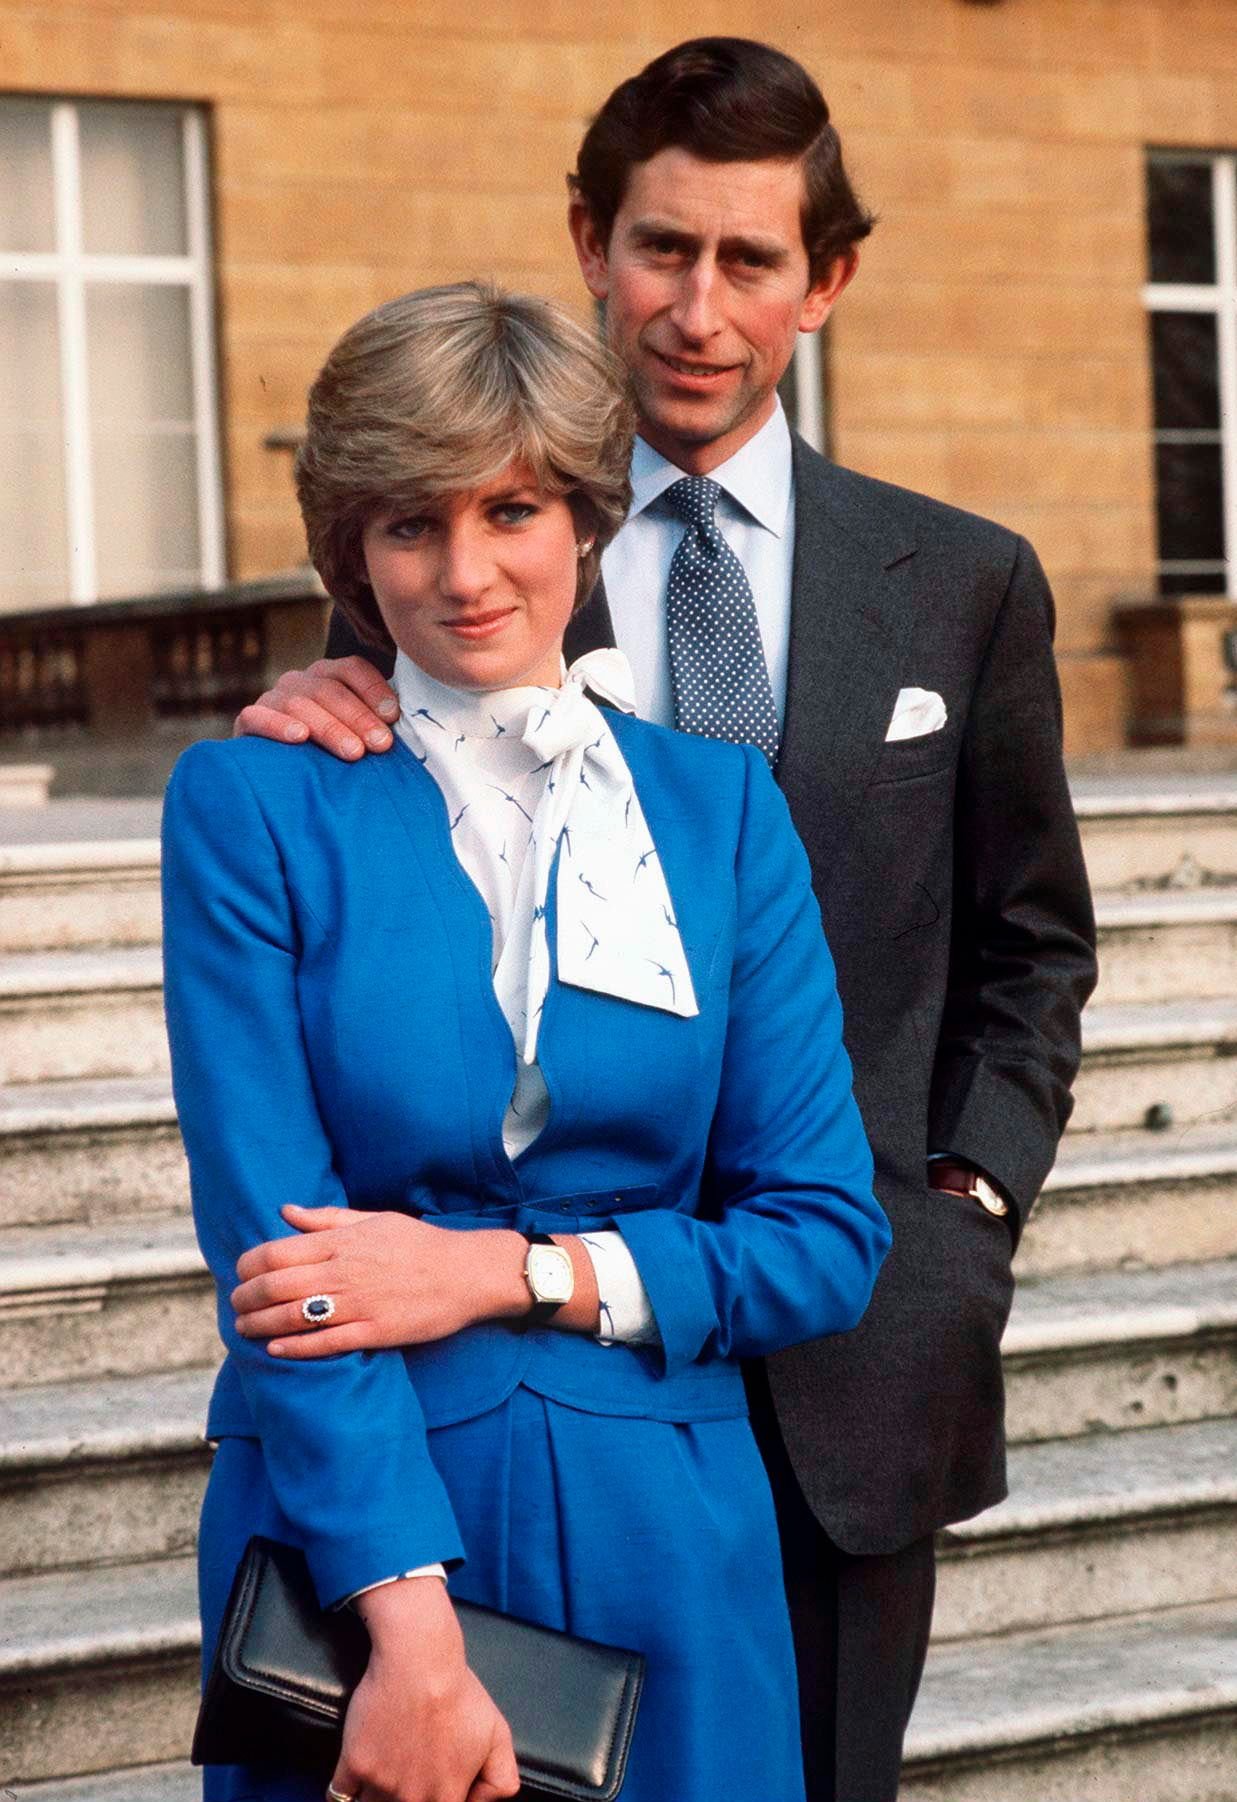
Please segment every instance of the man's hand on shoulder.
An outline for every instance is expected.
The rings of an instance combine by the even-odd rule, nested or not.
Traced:
[[[398,718],[399,704],[387,682],[364,657],[353,655],[342,658],[318,660],[306,670],[284,672],[275,685],[239,713],[233,726],[233,736],[254,735],[289,744],[312,742],[344,761],[357,761],[369,751],[384,752],[394,743],[390,725]]]

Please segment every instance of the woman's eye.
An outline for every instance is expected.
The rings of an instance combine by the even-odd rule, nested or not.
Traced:
[[[539,511],[535,504],[510,502],[501,504],[496,510],[496,516],[501,523],[511,525],[521,524],[532,518]]]
[[[388,535],[406,542],[418,540],[429,527],[431,522],[421,516],[393,520],[387,528]]]

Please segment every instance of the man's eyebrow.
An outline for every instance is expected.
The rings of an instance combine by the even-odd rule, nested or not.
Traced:
[[[685,227],[668,220],[655,217],[646,217],[634,221],[630,228],[632,236],[643,241],[668,238],[681,242],[690,243],[698,242],[697,234],[692,233]]]
[[[724,258],[743,256],[759,259],[771,267],[782,266],[788,259],[787,247],[779,240],[752,234],[732,234],[722,238],[719,244],[719,255]],[[669,240],[687,246],[699,245],[700,235],[669,220],[648,217],[635,220],[630,229],[632,237],[638,242],[647,243],[660,239]]]
[[[787,260],[789,253],[782,241],[741,234],[722,238],[719,247],[719,253],[722,257],[745,256],[759,258],[772,267],[784,264]]]

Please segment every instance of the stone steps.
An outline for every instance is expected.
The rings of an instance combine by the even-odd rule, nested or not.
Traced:
[[[188,1207],[188,1174],[167,1076],[93,1079],[0,1087],[0,1217],[6,1226],[39,1226],[76,1221],[98,1223],[137,1214],[182,1212]]]
[[[1083,1018],[1083,1061],[1074,1090],[1073,1132],[1133,1130],[1148,1123],[1153,1110],[1168,1110],[1175,1125],[1237,1120],[1237,999],[1204,999],[1163,1004],[1135,1003],[1089,1008]]]
[[[20,1777],[27,1781],[183,1757],[190,1740],[197,1702],[199,1652],[195,1560],[186,1557],[75,1573],[70,1590],[60,1573],[0,1581],[0,1785]]]
[[[1226,1419],[1011,1447],[1008,1500],[941,1535],[934,1640],[1034,1629],[1237,1597],[1237,1559],[1233,1555],[1237,1525],[1237,1421]]]
[[[17,1784],[7,1792],[17,1802],[201,1802],[202,1774],[186,1763],[162,1763],[85,1777],[79,1777],[29,1785]]]
[[[1021,1277],[1092,1266],[1203,1260],[1237,1254],[1237,1124],[1217,1128],[1204,1123],[1166,1131],[1068,1135],[1019,1248],[1018,1267]],[[0,1089],[0,1216],[7,1225],[40,1225],[184,1211],[188,1203],[188,1178],[166,1076],[25,1084]]]
[[[149,1076],[167,1071],[168,1055],[163,1021],[161,951],[157,945],[31,952],[8,955],[0,963],[0,1083],[15,1084],[116,1076]]]
[[[0,1364],[6,1386],[14,1389],[89,1378],[205,1366],[218,1361],[219,1345],[214,1324],[212,1287],[187,1219],[115,1222],[104,1233],[77,1226],[0,1231]]]
[[[210,1456],[202,1434],[214,1374],[213,1368],[41,1386],[6,1393],[0,1425],[0,1576],[25,1575],[55,1569],[189,1554],[195,1546],[201,1496]]]
[[[1096,896],[1100,974],[1094,1004],[1157,1003],[1204,998],[1227,999],[1237,992],[1237,887],[1202,887],[1190,891],[1170,890]]]
[[[0,943],[11,953],[93,946],[146,945],[160,942],[159,844],[157,839],[121,839],[112,841],[0,846]]]
[[[1237,1413],[1237,1259],[1138,1271],[1095,1271],[1031,1279],[1019,1285],[1003,1346],[1010,1443],[1021,1444],[1096,1433],[1230,1417]]]
[[[1237,883],[1237,774],[1193,774],[1146,776],[1136,773],[1123,777],[1073,777],[1071,787],[1092,887],[1096,892],[1196,881],[1200,873],[1209,881]]]
[[[1159,1132],[1068,1134],[1022,1238],[1016,1264],[1020,1282],[1029,1277],[1080,1270],[1199,1262],[1237,1256],[1237,1122],[1219,1128],[1206,1123]]]
[[[1237,1761],[1237,1604],[1225,1602],[1026,1634],[1017,1633],[932,1647],[907,1742],[901,1802],[1080,1802],[1232,1802]]]
[[[1237,966],[1237,778],[1165,779],[1155,787],[1106,781],[1075,785],[1102,940],[1102,984],[1089,1015],[1076,1121],[1028,1227],[1019,1257],[1020,1286],[1004,1347],[1011,1436],[1009,1501],[942,1537],[936,1634],[906,1756],[909,1802],[1234,1802],[1237,1794],[1237,1582],[1231,1550],[1237,1518]],[[6,1372],[0,1431],[0,1780],[28,1802],[190,1802],[201,1782],[183,1761],[196,1703],[196,1632],[190,1551],[208,1456],[200,1430],[218,1346],[212,1293],[188,1227],[186,1175],[166,1076],[157,941],[157,846],[147,840],[0,850],[0,1046],[0,1355]],[[1148,1109],[1168,1107],[1169,1130],[1144,1130]]]

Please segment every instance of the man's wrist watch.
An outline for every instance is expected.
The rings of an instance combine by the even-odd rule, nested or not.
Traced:
[[[524,1276],[533,1300],[533,1305],[523,1321],[526,1326],[543,1326],[574,1295],[574,1268],[569,1254],[546,1233],[537,1232],[528,1235],[529,1248],[524,1265]]]
[[[935,1158],[930,1161],[928,1171],[929,1185],[933,1188],[976,1200],[990,1214],[1004,1219],[1009,1213],[1009,1204],[997,1188],[983,1173],[971,1166],[949,1158]]]

